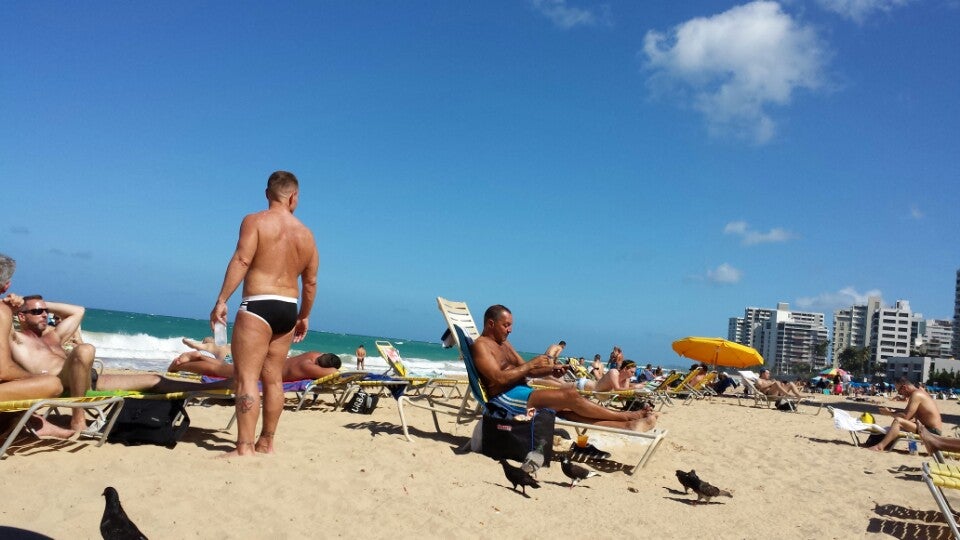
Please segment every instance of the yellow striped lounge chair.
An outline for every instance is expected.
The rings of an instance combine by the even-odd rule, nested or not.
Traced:
[[[10,401],[0,402],[0,412],[13,413],[22,413],[19,420],[11,430],[0,448],[0,459],[4,458],[9,447],[23,430],[27,428],[27,423],[34,414],[46,408],[45,414],[60,408],[85,409],[94,417],[94,421],[90,428],[82,434],[97,441],[95,446],[101,446],[106,440],[123,405],[123,397],[95,396],[97,397],[68,397]]]

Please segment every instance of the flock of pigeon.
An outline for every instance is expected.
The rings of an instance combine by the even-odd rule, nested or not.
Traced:
[[[542,467],[544,462],[543,447],[541,445],[528,453],[523,463],[520,467],[513,466],[504,459],[499,461],[508,482],[512,485],[512,489],[516,492],[518,485],[524,495],[526,486],[537,490],[540,486],[536,476],[537,471]],[[699,478],[694,469],[687,472],[677,470],[676,475],[684,489],[685,494],[692,489],[697,495],[697,502],[709,503],[713,497],[733,497],[729,491],[720,489]],[[561,462],[561,469],[564,475],[570,479],[570,489],[580,482],[589,478],[600,475],[596,472],[571,462],[568,456],[564,456]]]

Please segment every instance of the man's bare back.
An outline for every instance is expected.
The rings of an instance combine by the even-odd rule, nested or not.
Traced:
[[[254,232],[256,245],[252,259],[248,261],[249,267],[243,282],[243,296],[271,294],[295,298],[300,296],[298,282],[301,275],[307,268],[313,258],[316,248],[312,232],[290,212],[272,208],[248,216],[242,221],[241,232],[247,227]],[[244,241],[242,234],[240,242]]]

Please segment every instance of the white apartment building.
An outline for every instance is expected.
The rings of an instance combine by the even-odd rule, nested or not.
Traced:
[[[869,346],[869,339],[872,329],[873,315],[881,306],[881,298],[874,296],[867,298],[867,303],[862,305],[855,305],[849,308],[841,309],[834,312],[832,351],[833,365],[838,365],[839,357],[843,350],[849,347],[855,347],[859,348]]]
[[[911,345],[911,330],[915,319],[921,318],[920,314],[913,314],[910,309],[909,302],[905,300],[898,300],[893,308],[880,307],[872,316],[872,321],[869,345],[871,349],[871,368],[875,371],[884,371],[883,364],[888,358],[909,356]]]
[[[953,327],[953,321],[941,319],[932,319],[925,321],[920,321],[920,338],[918,346],[925,350],[927,355],[936,358],[953,358],[952,348],[954,332]]]
[[[826,355],[817,355],[817,345],[828,340],[828,331],[824,323],[824,313],[790,311],[788,303],[778,303],[777,309],[747,307],[743,318],[731,318],[728,327],[728,339],[754,347],[763,356],[765,365],[775,373],[792,373],[795,367],[817,370],[825,368],[827,364]]]

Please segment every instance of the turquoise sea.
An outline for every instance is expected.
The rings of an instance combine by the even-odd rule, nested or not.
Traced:
[[[104,362],[105,367],[157,371],[165,371],[170,362],[183,351],[191,350],[180,341],[185,337],[199,340],[211,334],[208,320],[195,319],[87,308],[82,327],[84,340],[97,348],[97,358]],[[465,374],[457,349],[444,349],[440,344],[385,337],[309,331],[305,339],[291,348],[291,355],[312,350],[340,354],[345,368],[352,369],[356,366],[354,352],[361,343],[367,350],[366,369],[383,371],[388,368],[375,346],[375,340],[391,341],[400,352],[405,364],[414,374],[431,376]],[[228,328],[228,336],[232,335],[232,323]]]

